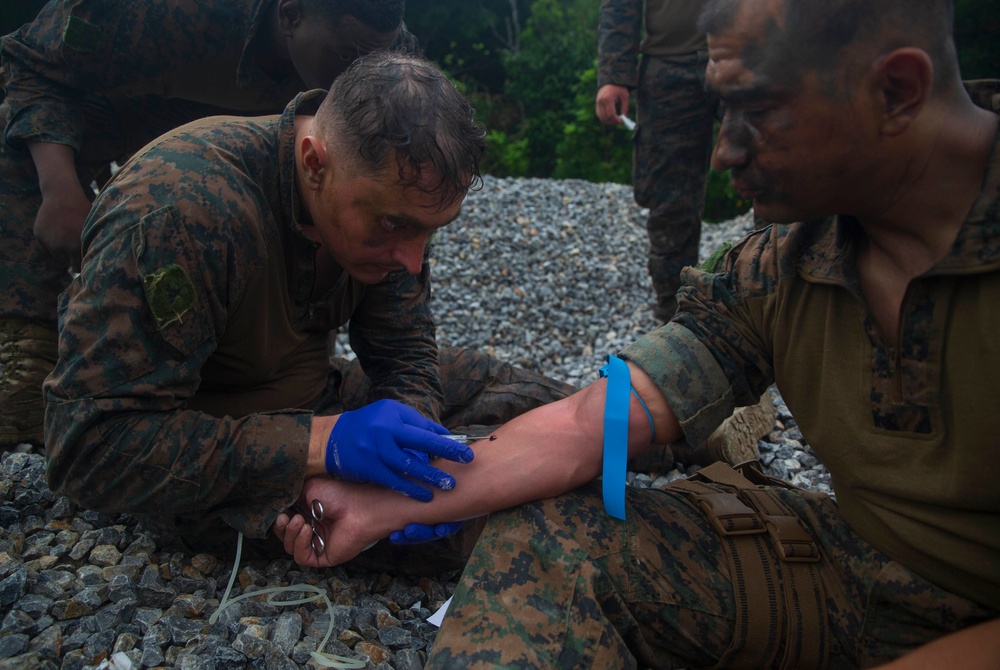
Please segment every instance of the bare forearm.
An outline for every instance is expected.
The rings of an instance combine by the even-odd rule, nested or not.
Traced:
[[[39,186],[44,196],[49,193],[56,193],[65,189],[74,189],[82,191],[75,165],[75,153],[72,147],[62,144],[42,142],[30,142],[28,147],[38,174]]]
[[[373,486],[357,486],[320,477],[308,480],[303,489],[304,500],[319,499],[329,512],[325,524],[330,539],[327,554],[319,560],[310,554],[308,531],[301,518],[279,518],[275,530],[298,561],[308,565],[330,565],[350,559],[365,546],[410,523],[433,524],[465,519],[563,493],[596,477],[601,471],[603,452],[603,423],[606,384],[601,380],[567,399],[538,408],[511,421],[496,431],[492,438],[474,443],[475,459],[468,465],[439,461],[441,468],[453,474],[458,484],[453,490],[436,492],[431,503],[414,501]],[[655,423],[657,442],[673,441],[679,434],[677,423],[664,400],[648,378],[641,374],[633,376],[633,383],[646,402]],[[629,453],[635,455],[651,445],[652,431],[645,409],[630,395]]]
[[[565,406],[576,404],[568,399],[536,410],[513,420],[493,433],[494,439],[485,439],[472,444],[476,458],[469,464],[438,463],[457,478],[454,490],[436,492],[434,501],[429,504],[387,496],[380,491],[368,508],[369,518],[378,525],[381,537],[407,523],[433,524],[473,517],[533,500],[551,497],[589,481],[599,474],[601,465],[600,430],[595,433],[579,423],[580,408]]]
[[[329,416],[313,415],[311,423],[305,474],[306,478],[321,475],[326,475],[325,457],[328,439],[339,415]]]

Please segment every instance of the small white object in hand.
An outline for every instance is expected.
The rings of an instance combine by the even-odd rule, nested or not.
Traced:
[[[628,131],[632,131],[636,128],[636,123],[628,117],[622,114],[618,116]]]

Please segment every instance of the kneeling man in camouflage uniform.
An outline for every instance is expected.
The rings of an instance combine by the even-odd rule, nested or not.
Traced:
[[[462,425],[501,423],[533,407],[568,395],[574,388],[469,351],[438,351],[430,306],[429,243],[433,233],[456,218],[468,189],[477,183],[485,133],[473,122],[471,106],[439,70],[422,58],[384,51],[366,57],[337,79],[329,94],[317,89],[297,96],[278,117],[208,117],[164,134],[129,161],[100,194],[84,227],[82,272],[60,299],[59,361],[46,382],[46,452],[50,487],[90,509],[158,515],[187,528],[218,519],[252,538],[266,537],[277,514],[296,501],[305,477],[320,475],[377,483],[420,500],[429,500],[431,487],[450,488],[455,480],[426,462],[435,456],[468,461],[472,451],[442,434]],[[357,365],[331,368],[328,352],[330,333],[347,322]],[[363,371],[364,383],[350,382]]]

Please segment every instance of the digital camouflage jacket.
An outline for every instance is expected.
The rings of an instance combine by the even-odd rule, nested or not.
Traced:
[[[702,0],[601,0],[598,32],[598,88],[607,84],[614,84],[634,89],[639,82],[639,56],[671,56],[691,53],[706,49],[705,35],[697,27],[697,20],[706,3]]]

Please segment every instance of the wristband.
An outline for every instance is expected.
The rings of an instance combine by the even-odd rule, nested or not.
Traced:
[[[602,486],[604,503],[607,513],[612,517],[625,520],[625,488],[628,445],[628,427],[630,396],[630,371],[624,361],[612,355],[608,355],[607,364],[599,370],[602,377],[607,377],[606,398],[604,418]]]

